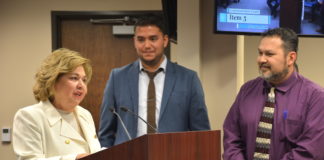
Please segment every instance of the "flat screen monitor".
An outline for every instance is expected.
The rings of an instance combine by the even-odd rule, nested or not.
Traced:
[[[324,37],[324,31],[320,30],[324,15],[320,16],[320,6],[316,0],[215,0],[214,25],[214,32],[217,33],[242,34],[242,35],[249,34],[255,34],[257,35],[271,28],[286,27],[293,29],[299,36],[320,37]]]

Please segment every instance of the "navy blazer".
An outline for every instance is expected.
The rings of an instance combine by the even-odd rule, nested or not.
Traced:
[[[206,107],[204,97],[203,89],[196,73],[193,71],[171,62],[167,61],[166,71],[163,94],[158,125],[158,130],[160,133],[165,132],[175,132],[199,130],[210,130],[210,126]],[[131,137],[135,138],[137,134],[137,126],[138,118],[132,114],[122,111],[119,107],[126,107],[133,112],[138,113],[138,85],[140,68],[139,70],[139,61],[135,61],[135,62],[120,68],[113,69],[111,73],[104,92],[103,102],[101,108],[101,115],[99,133],[99,139],[102,147],[108,147],[128,141],[127,135],[123,129],[121,124],[117,117],[110,112],[110,108],[114,108],[120,115],[130,133]]]

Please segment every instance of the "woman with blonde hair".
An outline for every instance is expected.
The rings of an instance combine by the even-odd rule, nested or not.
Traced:
[[[35,76],[36,80],[33,90],[35,98],[39,103],[19,109],[14,117],[13,130],[13,148],[19,160],[73,160],[78,159],[100,150],[100,145],[96,133],[94,122],[90,113],[79,105],[87,93],[87,87],[92,75],[92,68],[89,60],[83,57],[77,52],[67,49],[62,48],[55,51],[45,59]]]

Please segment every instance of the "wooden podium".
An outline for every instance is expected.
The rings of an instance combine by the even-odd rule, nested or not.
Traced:
[[[83,158],[80,160],[221,160],[220,137],[220,131],[219,130],[215,131],[196,131],[186,132],[168,133],[148,134],[110,148],[96,153]]]

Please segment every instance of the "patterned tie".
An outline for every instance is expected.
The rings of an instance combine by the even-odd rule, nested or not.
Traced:
[[[149,77],[150,79],[148,87],[147,104],[147,120],[148,124],[151,124],[155,129],[156,127],[155,113],[156,109],[156,100],[155,89],[154,78],[159,72],[163,70],[164,69],[160,68],[156,71],[155,72],[151,72],[145,71]],[[155,130],[151,128],[151,127],[147,125],[147,133],[155,133]]]
[[[275,106],[275,89],[276,88],[272,87],[269,94],[268,93],[268,98],[265,104],[265,106],[262,113],[259,124],[258,123],[256,142],[256,148],[254,154],[254,160],[269,160],[269,152],[270,148],[271,136],[273,121]]]

